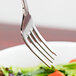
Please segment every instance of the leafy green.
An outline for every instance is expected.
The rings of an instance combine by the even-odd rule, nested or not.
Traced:
[[[52,73],[56,71],[57,70],[58,70],[63,73],[64,73],[65,76],[76,76],[76,62],[72,62],[74,63],[62,64],[64,65],[60,64],[62,65],[51,66],[50,68],[46,66],[42,65],[41,65],[34,67],[27,68],[21,67],[9,67],[9,70],[7,70],[3,67],[0,67],[0,71],[1,69],[2,71],[3,72],[5,76],[9,76],[10,72],[12,74],[14,74],[14,76],[47,76]]]
[[[0,68],[5,76],[9,76],[9,72],[3,67]]]
[[[30,71],[26,73],[22,72],[24,73],[20,76],[46,76],[51,73],[55,72],[56,69],[52,66],[51,67],[51,68],[44,66],[37,66],[39,67],[35,67],[35,70],[33,67],[32,72],[30,69]],[[19,76],[18,73],[17,76]],[[28,70],[28,69],[27,68],[27,70]]]
[[[55,66],[57,70],[58,69],[60,71],[62,71],[65,75],[70,76],[76,76],[76,62],[72,62],[74,63],[70,63],[62,65],[57,65]]]

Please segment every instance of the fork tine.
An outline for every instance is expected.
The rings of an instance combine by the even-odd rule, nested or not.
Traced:
[[[30,34],[28,37],[29,39],[35,47],[35,49],[36,47],[38,51],[45,57],[52,63],[53,63],[50,58],[49,58],[38,48],[41,48],[37,46],[35,42],[31,37]]]
[[[37,38],[33,32],[31,32],[31,34],[34,39],[43,50],[54,60],[54,58],[44,49]]]
[[[48,62],[47,64],[46,62],[43,58],[42,60],[42,56],[41,58],[38,53],[37,55],[36,52],[35,53],[30,45],[30,43],[27,38],[25,39],[24,40],[24,36],[23,39],[28,48],[34,53],[32,54],[35,54],[43,63],[49,67],[51,67]]]
[[[32,19],[29,13],[28,9],[27,4],[25,0],[22,0],[23,3],[23,10],[24,12],[23,12],[22,28],[21,28],[21,34],[24,41],[27,46],[43,63],[46,64],[47,66],[50,67],[50,64],[48,63],[51,62],[51,63],[54,63],[51,61],[52,58],[54,60],[54,58],[53,57],[51,57],[51,55],[44,49],[47,48],[49,51],[55,55],[56,55],[54,52],[52,52],[46,44],[46,41],[43,39],[43,37],[40,35],[36,27],[35,27],[35,25],[32,23]],[[40,41],[43,43],[43,45],[45,46],[45,48],[42,47],[42,45],[40,44]],[[34,48],[37,49],[37,51],[34,51]],[[30,43],[32,43],[32,46],[31,45]],[[32,33],[32,31],[35,31]],[[32,48],[32,46],[35,46]],[[25,22],[27,22],[26,24]],[[35,34],[35,36],[33,34]],[[37,36],[37,38],[35,38]],[[39,55],[38,53],[40,53]],[[31,33],[30,30],[31,30]],[[49,62],[46,62],[49,61]],[[26,19],[28,19],[26,20]],[[37,39],[37,38],[39,38]],[[38,39],[40,39],[38,40]],[[41,40],[39,41],[39,40]],[[37,53],[37,52],[39,52]],[[29,17],[28,16],[29,16]]]
[[[56,57],[57,55],[52,51],[51,50],[47,45],[46,42],[42,36],[40,34],[35,26],[33,27],[34,29],[33,30],[36,34],[38,38],[39,38],[49,51],[55,55]]]

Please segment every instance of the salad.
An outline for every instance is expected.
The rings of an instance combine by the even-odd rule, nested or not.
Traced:
[[[76,59],[74,59],[72,60],[66,64],[62,64],[53,66],[52,65],[50,69],[49,67],[43,65],[39,65],[35,67],[26,68],[22,67],[7,67],[9,68],[1,66],[0,69],[0,76],[76,76]]]

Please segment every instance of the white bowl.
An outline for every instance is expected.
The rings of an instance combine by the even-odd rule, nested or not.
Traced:
[[[26,67],[35,66],[41,63],[41,61],[27,48],[25,44],[23,45],[21,45],[9,48],[2,51],[0,51],[0,65],[5,66],[15,66]],[[48,45],[52,47],[50,48],[54,50],[53,51],[59,56],[55,57],[54,63],[52,64],[56,65],[54,64],[59,64],[66,63],[72,59],[76,58],[76,43],[74,42],[47,42]]]

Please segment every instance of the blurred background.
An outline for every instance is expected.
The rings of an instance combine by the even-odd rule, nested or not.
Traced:
[[[48,41],[74,41],[75,43],[76,39],[76,0],[27,0],[28,8],[29,6],[29,11],[33,19],[33,20],[37,26],[38,28],[38,29],[44,38]],[[20,33],[20,29],[22,18],[22,4],[21,0],[0,0],[0,42],[1,40],[0,44],[0,47],[1,49],[16,45],[23,44],[23,43]]]
[[[32,16],[35,23],[41,26],[55,27],[60,28],[75,29],[76,29],[76,0],[27,0],[28,5],[30,13]],[[2,23],[6,22],[4,23],[20,24],[21,24],[22,16],[22,9],[21,0],[0,0],[0,22]]]

